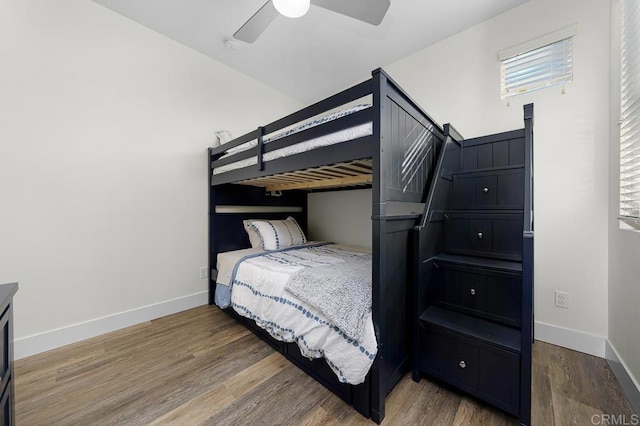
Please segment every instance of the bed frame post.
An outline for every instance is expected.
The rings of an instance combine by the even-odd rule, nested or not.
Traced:
[[[380,141],[373,153],[372,209],[372,313],[378,344],[378,354],[374,362],[371,372],[371,419],[379,424],[385,418],[385,401],[386,393],[384,387],[384,379],[381,366],[382,352],[384,348],[384,336],[380,335],[380,324],[384,323],[382,302],[384,298],[383,278],[386,266],[386,258],[380,254],[384,251],[384,237],[386,233],[386,223],[384,219],[386,213],[385,178],[381,175],[386,172],[383,167],[383,153],[389,137],[386,133],[389,129],[383,125],[384,105],[386,99],[387,79],[383,71],[379,69],[372,72],[373,88],[373,105],[374,111],[373,130],[374,138]]]
[[[263,142],[265,130],[262,126],[257,129],[258,133],[257,144],[257,162],[259,172],[264,170],[264,163],[263,159],[264,151],[264,144]]]
[[[208,285],[209,289],[208,296],[208,305],[214,305],[215,284],[216,285],[215,277],[213,272],[215,268],[217,253],[215,247],[215,243],[216,239],[214,234],[215,232],[215,190],[212,184],[212,175],[213,171],[212,164],[212,152],[213,148],[209,148],[207,156],[208,164],[207,163],[208,179],[207,178],[208,186],[208,264]]]
[[[533,294],[534,278],[534,219],[533,210],[534,206],[533,191],[533,120],[534,112],[533,104],[528,104],[523,106],[524,110],[525,178],[524,218],[523,241],[522,287],[521,356],[520,380],[521,386],[520,399],[520,424],[525,425],[531,425],[531,398],[533,341],[534,337],[533,328],[533,306],[534,298]]]

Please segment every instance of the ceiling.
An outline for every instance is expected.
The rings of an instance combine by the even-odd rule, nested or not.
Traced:
[[[528,0],[393,0],[386,16],[378,27],[312,5],[308,13],[302,18],[294,19],[278,16],[253,45],[236,40],[236,49],[232,50],[223,42],[264,4],[266,0],[92,0],[114,11],[306,103],[319,100],[369,77],[372,70],[388,64],[521,4]]]

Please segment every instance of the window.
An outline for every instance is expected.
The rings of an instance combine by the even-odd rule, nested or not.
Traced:
[[[622,4],[622,37],[621,60],[621,105],[620,128],[620,217],[628,223],[637,227],[640,222],[640,56],[637,52],[640,47],[640,2],[625,0]]]
[[[501,99],[572,81],[573,75],[573,37],[576,33],[578,27],[574,25],[520,45],[505,50],[499,53],[499,58],[501,62]]]

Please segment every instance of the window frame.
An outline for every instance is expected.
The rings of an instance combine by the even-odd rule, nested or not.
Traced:
[[[621,5],[620,60],[620,104],[618,152],[619,156],[618,199],[618,217],[621,229],[640,230],[640,154],[634,154],[629,162],[624,159],[640,149],[640,135],[634,136],[631,129],[640,124],[640,107],[632,106],[640,100],[640,59],[631,62],[627,61],[626,50],[633,52],[640,48],[640,6],[636,3],[631,3],[635,8],[635,26],[634,30],[635,40],[634,45],[628,48],[627,27],[627,14],[628,0],[623,0]],[[633,187],[636,196],[624,198],[629,185]],[[637,203],[637,207],[628,206],[629,201]],[[631,167],[631,173],[624,171],[625,167]]]
[[[501,50],[498,54],[498,58],[500,62],[500,96],[502,100],[507,100],[515,96],[559,85],[563,85],[573,80],[573,46],[574,38],[577,34],[578,28],[578,24],[573,24],[568,26],[517,45]],[[553,81],[553,79],[543,80],[539,83],[520,91],[505,91],[505,71],[506,61],[522,56],[528,55],[537,50],[559,43],[563,42],[569,40],[567,49],[569,52],[566,57],[570,70],[568,80]],[[553,55],[548,56],[553,57]]]

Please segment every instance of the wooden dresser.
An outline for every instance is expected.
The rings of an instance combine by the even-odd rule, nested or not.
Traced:
[[[13,297],[18,289],[18,283],[0,285],[0,312],[2,312],[0,319],[0,328],[1,332],[0,345],[1,346],[0,355],[0,425],[14,425],[14,409],[15,405],[14,396],[14,373],[13,350]]]

